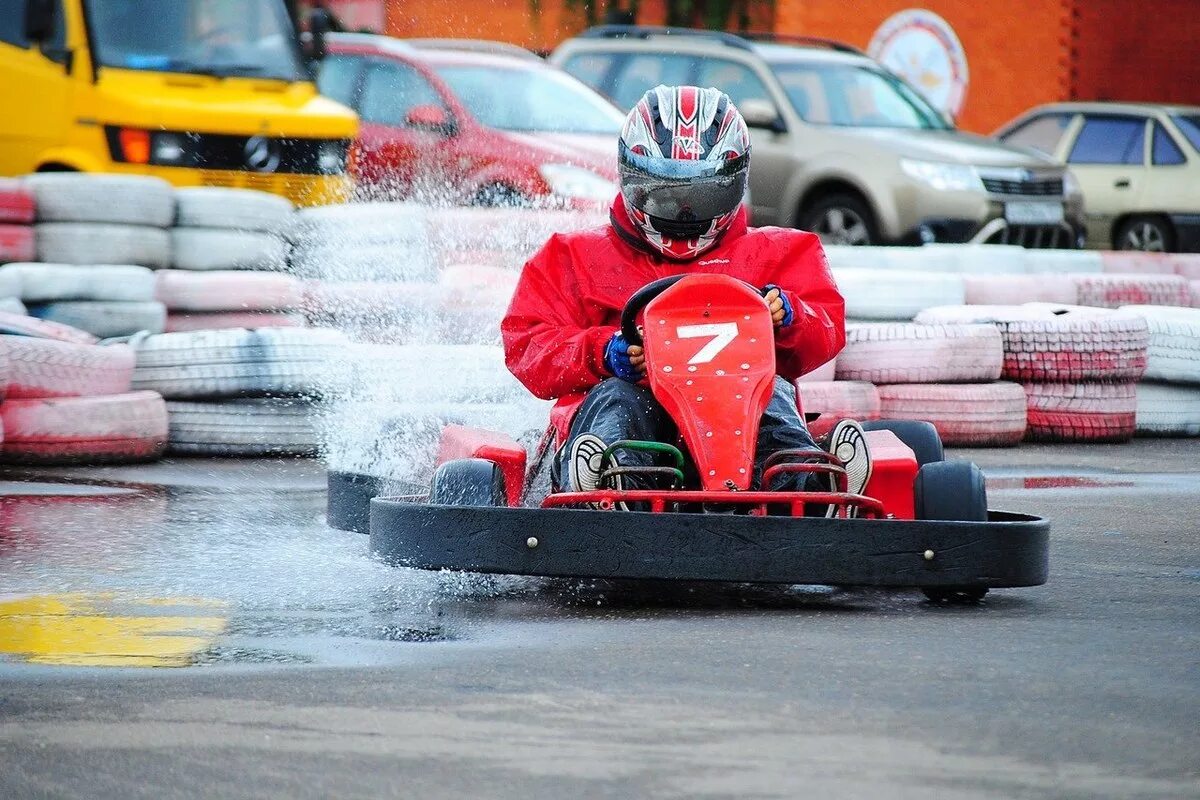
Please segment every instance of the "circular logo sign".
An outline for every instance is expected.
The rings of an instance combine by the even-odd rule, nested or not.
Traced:
[[[909,9],[898,13],[887,19],[875,33],[868,47],[868,53],[907,81],[918,90],[937,108],[953,117],[957,116],[963,105],[969,78],[965,51],[951,26],[937,14],[923,9]]]

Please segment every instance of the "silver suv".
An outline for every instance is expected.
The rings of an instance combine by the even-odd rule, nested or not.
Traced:
[[[1047,156],[954,129],[952,124],[898,76],[853,47],[828,40],[805,38],[765,41],[718,32],[638,26],[600,26],[561,44],[548,59],[605,95],[626,111],[650,88],[658,84],[714,86],[728,93],[751,127],[753,154],[750,181],[752,219],[756,225],[784,225],[815,231],[829,244],[916,244],[935,241],[1020,244],[1030,247],[1080,247],[1085,233],[1081,195],[1061,163]]]

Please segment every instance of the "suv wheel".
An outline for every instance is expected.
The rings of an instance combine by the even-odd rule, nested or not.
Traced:
[[[1173,232],[1168,222],[1164,218],[1153,216],[1136,216],[1123,221],[1116,237],[1116,249],[1161,252],[1170,252],[1173,248]]]
[[[801,212],[799,228],[818,234],[823,245],[869,245],[878,244],[880,239],[872,212],[863,199],[850,194],[840,193],[822,197]]]

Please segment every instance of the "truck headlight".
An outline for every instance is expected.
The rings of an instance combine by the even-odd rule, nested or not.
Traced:
[[[346,149],[344,143],[337,141],[325,141],[318,146],[317,155],[317,171],[322,174],[338,174],[345,171],[346,163]]]
[[[162,132],[157,132],[151,135],[152,147],[151,163],[167,165],[177,165],[184,161],[186,153],[183,137],[176,133]]]
[[[909,176],[926,184],[939,191],[984,191],[984,187],[977,171],[973,166],[942,162],[935,162],[907,159],[900,159],[901,170]]]
[[[588,169],[566,164],[544,164],[539,167],[539,172],[554,194],[565,198],[604,201],[612,200],[617,190],[613,182]]]

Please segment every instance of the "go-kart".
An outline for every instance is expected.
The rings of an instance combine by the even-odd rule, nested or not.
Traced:
[[[370,549],[388,562],[422,569],[605,579],[663,579],[920,588],[934,601],[978,600],[991,588],[1041,585],[1047,580],[1049,522],[1026,514],[988,510],[982,472],[973,463],[943,460],[941,441],[928,422],[882,421],[865,424],[873,468],[863,494],[848,493],[846,469],[834,454],[781,451],[766,462],[759,487],[752,487],[755,436],[775,382],[774,330],[768,306],[757,290],[729,276],[701,274],[662,279],[638,290],[622,312],[622,331],[630,343],[644,343],[648,387],[678,425],[679,443],[615,441],[605,453],[600,489],[586,493],[537,489],[566,427],[552,425],[531,459],[525,448],[505,435],[452,424],[443,431],[437,467],[427,496],[377,497],[370,501]],[[780,478],[813,471],[832,476],[828,492],[778,490]],[[651,451],[661,463],[639,468],[620,465],[621,450]],[[634,476],[644,488],[616,489]]]

